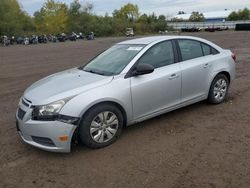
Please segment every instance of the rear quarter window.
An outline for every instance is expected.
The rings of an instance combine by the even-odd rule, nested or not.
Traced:
[[[211,47],[211,54],[215,55],[220,53],[219,52],[219,51],[214,48]]]
[[[219,53],[217,50],[210,46],[204,43],[201,43],[202,48],[204,56],[210,55],[214,55]]]

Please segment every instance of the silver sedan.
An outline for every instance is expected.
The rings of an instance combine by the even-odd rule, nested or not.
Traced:
[[[222,103],[227,97],[229,86],[235,76],[235,56],[230,50],[226,50],[206,40],[194,37],[176,36],[157,36],[153,37],[141,38],[119,43],[108,49],[83,66],[54,74],[36,82],[27,89],[20,100],[16,115],[18,131],[24,142],[44,150],[60,152],[70,152],[71,144],[74,139],[80,139],[87,146],[93,148],[100,148],[112,144],[120,135],[124,127],[203,100],[207,100],[211,103],[216,104]]]

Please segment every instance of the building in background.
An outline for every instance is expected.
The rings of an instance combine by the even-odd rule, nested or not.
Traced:
[[[203,13],[203,14],[205,18],[205,22],[225,22],[227,18],[233,11],[229,10],[225,9],[227,10],[221,11],[207,12]],[[192,14],[179,14],[173,17],[175,19],[186,21],[188,21],[191,15]]]

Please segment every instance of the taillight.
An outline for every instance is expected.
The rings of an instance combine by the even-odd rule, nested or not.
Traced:
[[[234,61],[236,61],[236,54],[232,53],[232,55],[231,56]]]

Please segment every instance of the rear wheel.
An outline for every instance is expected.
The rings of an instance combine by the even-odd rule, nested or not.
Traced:
[[[101,148],[107,146],[111,144],[118,138],[121,133],[123,125],[123,117],[121,112],[116,106],[108,104],[101,104],[99,105],[94,107],[89,110],[84,116],[82,121],[80,125],[79,133],[81,141],[88,147],[93,148]]]
[[[228,93],[229,85],[229,81],[227,77],[223,74],[218,74],[214,79],[210,87],[210,89],[208,97],[208,101],[211,103],[215,104],[219,104],[225,101],[226,98]]]

